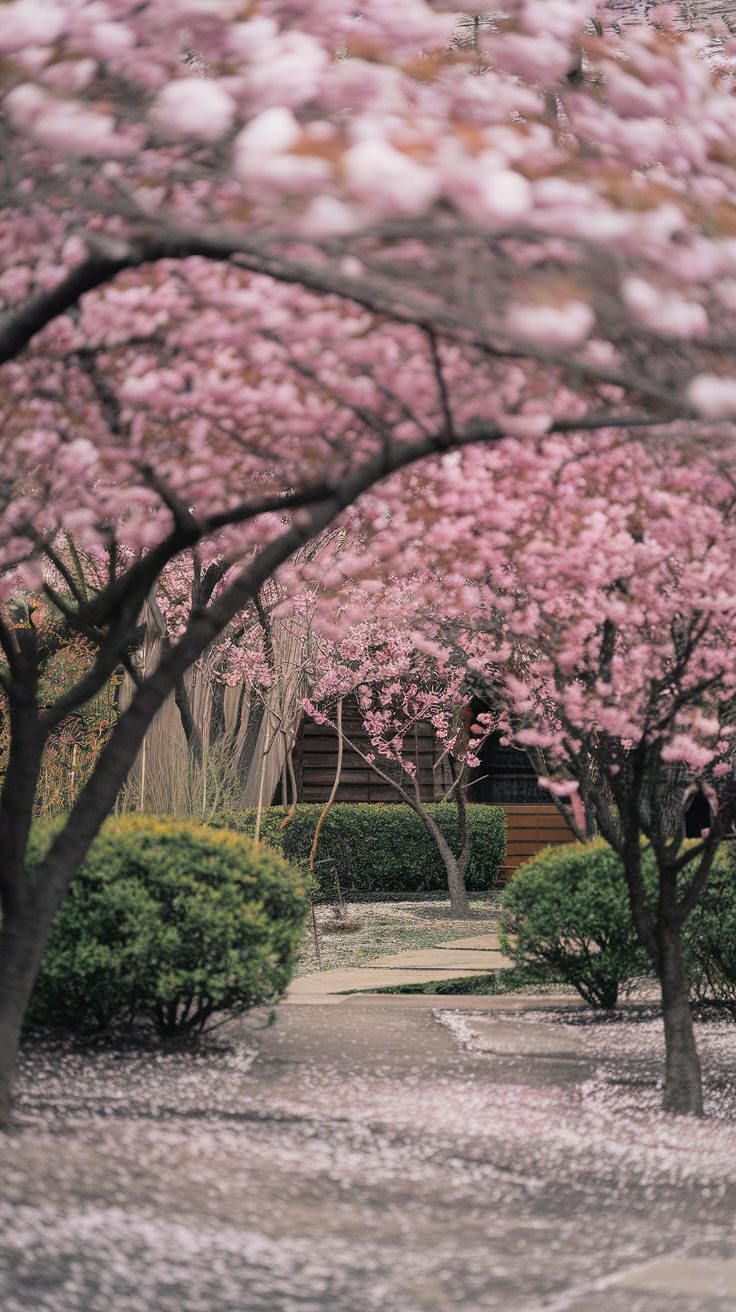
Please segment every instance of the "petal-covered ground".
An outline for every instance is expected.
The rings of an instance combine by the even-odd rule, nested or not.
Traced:
[[[642,1009],[603,1023],[584,1010],[515,1012],[504,997],[449,1010],[434,997],[372,997],[326,1006],[282,1006],[276,1026],[259,1028],[261,1017],[229,1026],[197,1053],[129,1049],[77,1052],[38,1043],[26,1049],[16,1130],[3,1142],[0,1205],[0,1307],[6,1312],[385,1312],[729,1312],[736,1304],[736,1025],[722,1020],[698,1025],[711,1114],[702,1121],[665,1118],[657,1109],[661,1043],[658,1019]]]

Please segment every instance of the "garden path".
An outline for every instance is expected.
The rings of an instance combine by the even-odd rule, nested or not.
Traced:
[[[705,1121],[666,1118],[658,1109],[662,1022],[644,1009],[602,1019],[583,1008],[516,1010],[516,998],[457,999],[374,995],[344,998],[339,1006],[285,1005],[272,1026],[266,1014],[234,1022],[196,1051],[88,1050],[30,1045],[24,1051],[16,1131],[3,1144],[0,1172],[0,1308],[13,1312],[732,1312],[736,1298],[736,1085],[736,1025],[721,1021],[699,1025],[709,1112]]]
[[[286,997],[286,1003],[321,1004],[338,1001],[346,994],[368,991],[387,986],[422,983],[465,975],[481,975],[509,968],[511,963],[500,951],[498,935],[494,932],[437,942],[432,948],[410,949],[379,956],[359,966],[317,971],[297,978],[292,982]]]

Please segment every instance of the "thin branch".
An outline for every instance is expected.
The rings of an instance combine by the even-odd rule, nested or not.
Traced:
[[[200,522],[203,537],[223,527],[240,524],[268,513],[279,513],[285,510],[310,506],[334,498],[336,494],[334,487],[327,482],[321,481],[297,490],[265,496],[258,501],[242,503],[228,510],[217,512],[203,518]]]
[[[130,678],[135,688],[140,689],[144,681],[129,653],[125,652],[121,658],[120,663]]]
[[[74,353],[80,368],[90,382],[99,406],[103,418],[110,432],[117,437],[128,436],[127,428],[123,425],[121,407],[117,396],[105,377],[101,374],[97,366],[97,353],[79,351]]]
[[[329,796],[321,812],[316,825],[308,863],[310,872],[314,876],[315,861],[320,834],[325,820],[334,803],[341,780],[343,761],[344,744],[345,740],[343,735],[342,724],[343,698],[340,698],[337,703],[336,714],[336,730],[338,741],[338,748],[335,774]]]
[[[82,618],[80,610],[70,606],[51,584],[46,581],[43,585],[43,590],[53,605],[64,617],[72,628],[88,636],[98,637],[93,629]]]
[[[177,530],[188,535],[196,536],[195,540],[202,536],[202,531],[197,519],[189,507],[185,505],[167,485],[150,463],[146,462],[136,462],[136,467],[141,474],[144,480],[160,498],[162,502],[170,512]]]
[[[108,254],[104,255],[101,249],[91,254],[71,271],[53,288],[36,293],[20,308],[7,311],[0,318],[0,364],[14,359],[45,326],[76,305],[83,295],[112,281],[120,272],[146,262],[142,252],[135,253],[128,244],[111,243]]]
[[[286,353],[286,363],[297,373],[308,381],[341,408],[347,410],[354,415],[381,439],[382,443],[389,446],[392,436],[392,429],[388,424],[380,420],[365,406],[345,400],[320,378],[319,374],[309,366],[300,361],[296,357],[274,333],[264,333],[263,335],[279,344]]]
[[[448,444],[454,440],[455,428],[452,412],[449,391],[444,372],[436,334],[432,327],[427,327],[426,332],[444,420],[444,426]]]
[[[164,259],[181,259],[196,255],[217,262],[233,263],[237,267],[324,294],[332,294],[413,327],[428,323],[427,301],[412,303],[404,291],[402,303],[387,289],[378,288],[368,280],[349,277],[332,269],[282,257],[243,235],[222,230],[192,231],[172,223],[166,215],[150,215],[129,243],[88,234],[87,240],[92,253],[52,289],[35,294],[22,308],[7,312],[0,320],[0,363],[15,358],[43,327],[77,303],[84,293],[110,282],[119,272]],[[685,397],[639,373],[612,370],[579,358],[573,360],[561,352],[533,348],[528,342],[511,337],[499,322],[481,336],[464,313],[460,314],[440,302],[430,314],[435,330],[493,356],[496,337],[517,350],[518,358],[551,364],[580,378],[616,385],[654,401],[665,409],[671,420],[694,414]]]
[[[49,542],[44,542],[43,549],[54,567],[64,580],[78,605],[83,605],[88,598],[79,590],[78,583],[74,576],[58,553]]]

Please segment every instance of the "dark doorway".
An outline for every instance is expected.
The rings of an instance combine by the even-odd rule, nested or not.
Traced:
[[[468,792],[468,801],[500,805],[528,805],[549,804],[552,799],[548,793],[538,787],[536,773],[523,749],[501,744],[501,733],[493,733],[484,743],[480,751],[480,765],[472,771]],[[475,698],[470,706],[473,719],[488,709],[481,700]]]
[[[712,812],[708,800],[702,791],[698,789],[691,798],[685,813],[685,837],[690,838],[699,838],[703,830],[711,828],[712,820]]]

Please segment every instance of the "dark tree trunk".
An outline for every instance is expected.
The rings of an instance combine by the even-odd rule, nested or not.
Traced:
[[[451,913],[459,918],[468,918],[472,915],[465,883],[465,877],[467,862],[462,863],[462,858],[455,857],[448,849],[448,854],[442,853],[447,875]]]
[[[203,759],[203,749],[201,735],[193,714],[190,697],[183,675],[176,682],[174,689],[174,695],[175,703],[179,711],[181,722],[190,755],[197,766],[201,766]]]
[[[450,757],[450,769],[455,781],[455,791],[454,798],[457,809],[458,825],[459,853],[455,854],[442,833],[440,827],[423,806],[416,777],[415,782],[415,798],[413,806],[436,845],[445,867],[451,912],[459,918],[470,918],[471,910],[466,885],[466,879],[470,856],[470,839],[467,821],[467,810],[466,787],[461,779],[465,766],[460,767],[461,776],[458,781],[454,760]],[[401,793],[409,800],[408,794]]]
[[[16,1073],[19,1041],[24,1017],[35,983],[52,920],[54,909],[49,898],[47,906],[29,905],[5,917],[0,932],[0,1128],[8,1125],[12,1109],[12,1089]]]
[[[254,691],[251,695],[245,732],[238,757],[237,765],[238,777],[241,783],[245,787],[253,763],[258,737],[265,715],[265,705]]]
[[[629,814],[623,843],[619,850],[624,864],[633,918],[641,942],[650,956],[660,984],[665,1040],[665,1081],[663,1099],[663,1108],[672,1113],[702,1115],[703,1108],[701,1075],[689,999],[689,985],[682,947],[682,926],[686,913],[678,903],[678,882],[675,868],[664,866],[658,861],[658,891],[656,919],[649,904],[643,877],[638,814]]]
[[[132,765],[148,726],[173,686],[176,677],[161,669],[140,690],[113,730],[62,831],[56,837],[40,866],[31,871],[14,859],[11,869],[5,850],[0,855],[0,886],[3,890],[3,923],[0,932],[0,1125],[6,1125],[10,1116],[12,1088],[16,1070],[21,1027],[46,945],[53,918]],[[25,764],[7,776],[0,809],[0,831],[9,825],[10,835],[28,834],[35,790],[30,788],[31,764],[35,758],[34,786],[37,782],[41,761],[37,727],[20,728],[13,745],[18,760]]]
[[[209,730],[209,745],[215,745],[224,740],[226,731],[225,700],[226,687],[224,683],[215,682],[212,688],[211,697],[211,706]]]
[[[464,846],[459,856],[455,855],[434,819],[422,808],[418,814],[434,841],[442,859],[446,872],[451,913],[459,918],[470,918],[471,910],[465,882],[469,857],[469,847]]]
[[[466,787],[462,779],[456,786],[455,798],[458,817],[458,829],[460,850],[456,860],[456,872],[453,872],[453,879],[462,891],[462,896],[457,900],[465,907],[458,914],[470,916],[470,908],[466,885],[466,881],[470,858],[470,836],[468,827]],[[450,882],[449,870],[448,869],[448,886]]]
[[[663,1104],[665,1110],[680,1114],[702,1115],[703,1107],[701,1072],[695,1040],[689,996],[689,986],[683,955],[680,924],[661,925],[659,929],[659,969],[665,1037],[665,1082]]]

